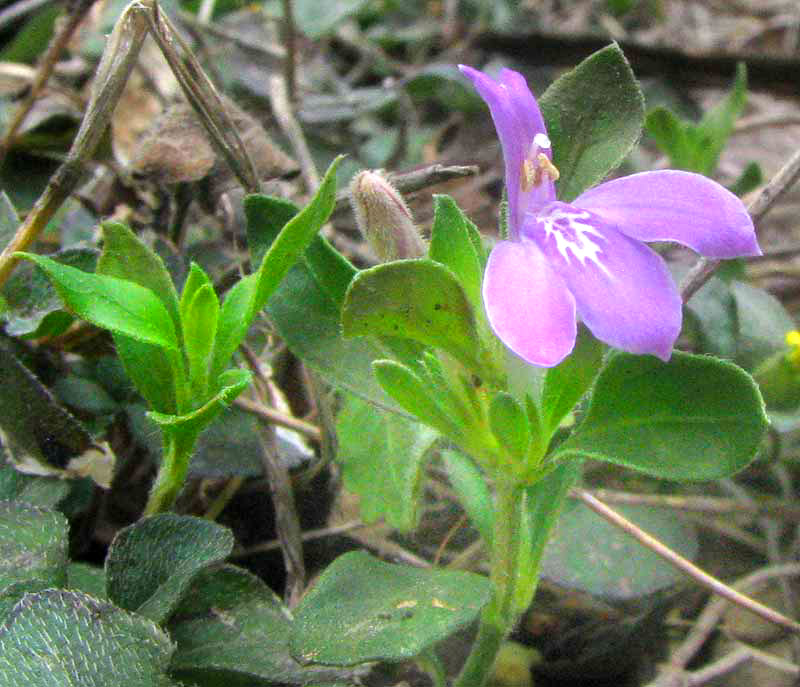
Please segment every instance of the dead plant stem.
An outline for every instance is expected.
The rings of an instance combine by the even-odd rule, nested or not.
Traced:
[[[18,132],[50,78],[57,62],[92,4],[91,2],[81,2],[74,5],[65,17],[63,22],[57,22],[57,30],[46,50],[37,68],[35,77],[25,98],[16,110],[0,144],[0,165],[17,139]]]
[[[779,198],[800,179],[800,148],[792,156],[749,205],[748,210],[755,224],[758,224]],[[691,268],[680,285],[680,291],[683,302],[686,303],[713,275],[720,263],[719,260],[700,258]]]
[[[286,89],[289,102],[292,106],[296,105],[298,98],[296,73],[297,65],[296,32],[293,0],[282,0],[283,10],[283,21],[284,41],[286,52],[286,57],[284,63],[284,76],[286,85]]]
[[[576,493],[579,499],[592,510],[636,539],[642,544],[702,585],[728,601],[754,613],[766,620],[795,632],[800,632],[800,624],[780,613],[748,597],[710,575],[619,514],[587,491],[578,489]]]
[[[12,256],[15,252],[25,250],[38,236],[59,208],[79,184],[84,167],[93,154],[109,124],[111,116],[136,61],[148,29],[140,10],[149,6],[146,0],[130,4],[122,14],[109,38],[92,86],[87,110],[65,161],[49,181],[46,188],[9,243],[0,254],[0,287],[6,282],[18,260]]]

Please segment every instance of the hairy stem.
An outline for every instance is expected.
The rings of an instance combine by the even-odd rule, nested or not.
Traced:
[[[466,662],[453,687],[480,687],[486,683],[501,644],[513,627],[517,615],[514,602],[517,583],[517,560],[521,543],[520,525],[523,490],[516,484],[501,477],[496,484],[496,498],[494,520],[494,535],[492,543],[490,579],[493,587],[493,596],[481,617],[477,636]]]
[[[145,516],[165,512],[171,509],[184,485],[187,477],[189,462],[198,436],[176,431],[163,430],[164,450],[161,463],[144,511]]]

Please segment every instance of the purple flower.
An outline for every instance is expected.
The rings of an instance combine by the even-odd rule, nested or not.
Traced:
[[[549,138],[538,106],[522,75],[505,68],[496,79],[463,64],[460,68],[488,104],[503,148],[509,213],[509,240],[500,241],[491,252],[484,277],[483,296],[489,322],[496,335],[518,356],[535,365],[554,366],[574,349],[577,315],[598,339],[627,352],[652,354],[667,361],[681,328],[682,306],[680,296],[663,260],[642,242],[649,241],[676,241],[711,259],[760,255],[751,219],[738,197],[702,175],[676,170],[645,172],[609,181],[587,191],[570,203],[558,201],[554,190],[559,171],[553,165]]]

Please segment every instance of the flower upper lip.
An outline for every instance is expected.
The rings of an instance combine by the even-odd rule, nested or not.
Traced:
[[[504,152],[510,240],[499,242],[491,253],[484,278],[483,295],[488,319],[496,335],[515,353],[532,364],[552,367],[569,354],[575,342],[577,314],[598,339],[629,352],[654,354],[667,361],[681,326],[681,300],[664,261],[643,242],[676,241],[707,257],[720,258],[760,255],[752,221],[740,200],[717,183],[701,175],[678,170],[644,172],[608,181],[588,190],[569,204],[556,200],[555,182],[558,176],[542,114],[521,73],[503,68],[496,80],[475,68],[459,65],[489,107]]]

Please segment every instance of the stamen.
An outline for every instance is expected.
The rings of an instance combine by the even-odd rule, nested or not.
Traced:
[[[527,158],[522,162],[521,179],[521,190],[524,192],[530,192],[541,180],[538,175],[538,170],[532,160]]]
[[[521,191],[527,192],[541,185],[545,178],[552,182],[559,180],[560,173],[556,166],[552,163],[545,153],[538,152],[533,160],[532,156],[525,159],[522,164],[521,177]]]
[[[560,172],[557,168],[544,153],[539,153],[537,157],[539,164],[538,169],[540,176],[545,176],[549,178],[549,180],[554,182],[558,180],[560,176]]]

